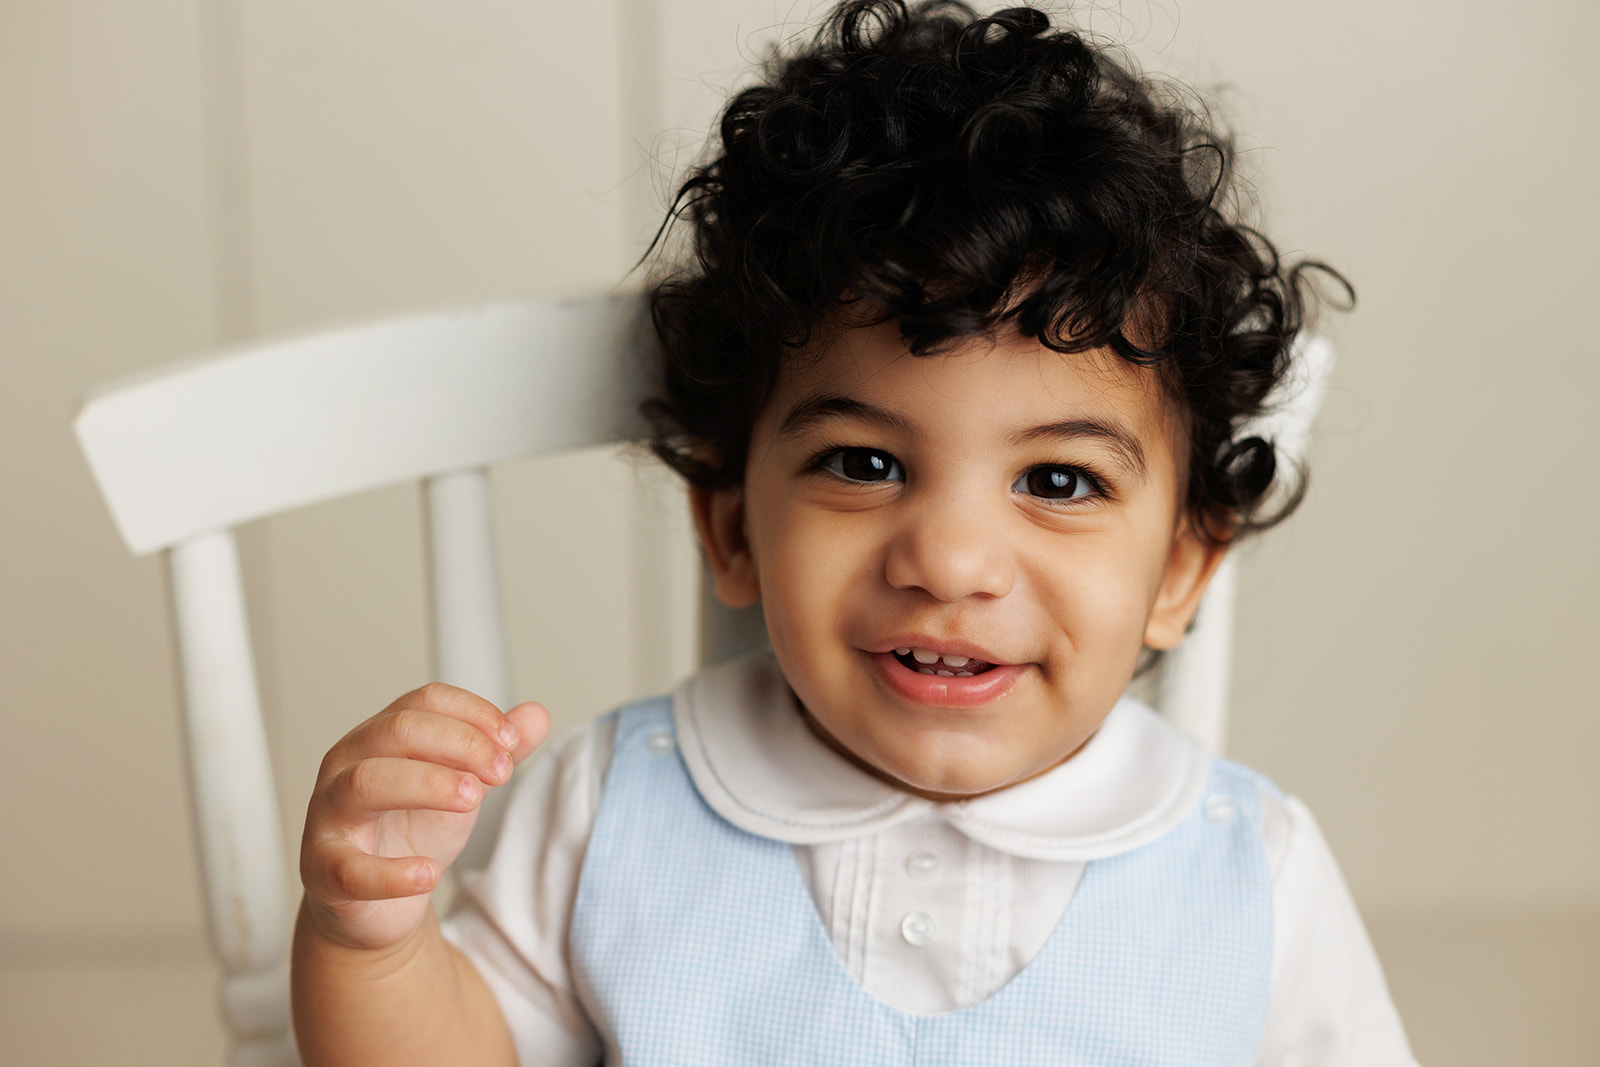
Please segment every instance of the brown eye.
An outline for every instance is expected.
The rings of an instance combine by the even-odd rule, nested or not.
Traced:
[[[848,481],[865,483],[904,480],[904,473],[899,463],[892,455],[879,450],[864,448],[842,448],[829,457],[824,466],[833,473]]]
[[[1057,465],[1045,465],[1032,468],[1024,473],[1012,487],[1013,491],[1045,499],[1056,500],[1075,499],[1090,495],[1096,490],[1084,473],[1074,468]]]

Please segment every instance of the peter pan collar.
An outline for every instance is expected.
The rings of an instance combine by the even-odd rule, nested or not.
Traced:
[[[981,844],[1024,858],[1081,862],[1119,854],[1154,840],[1178,824],[1200,799],[1210,759],[1200,746],[1139,701],[1124,696],[1095,735],[1074,757],[1044,775],[968,802],[937,803],[901,791],[854,766],[821,742],[803,723],[788,686],[769,653],[718,666],[688,679],[673,694],[673,715],[680,748],[695,786],[711,808],[734,825],[760,836],[792,844],[817,845],[864,836],[925,814],[941,818]]]

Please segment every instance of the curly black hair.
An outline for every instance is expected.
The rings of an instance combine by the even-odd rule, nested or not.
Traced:
[[[817,326],[847,305],[866,310],[866,321],[896,320],[911,353],[928,356],[975,336],[1010,329],[1064,354],[1106,347],[1133,363],[1155,367],[1189,437],[1187,508],[1199,534],[1218,544],[1281,520],[1299,501],[1303,477],[1271,515],[1260,511],[1280,466],[1270,443],[1242,432],[1288,369],[1291,345],[1320,296],[1307,273],[1321,270],[1349,295],[1341,276],[1318,262],[1285,263],[1267,239],[1237,218],[1233,149],[1187,93],[1144,77],[1072,31],[1053,31],[1046,13],[1021,6],[983,17],[954,0],[846,0],[807,44],[772,59],[764,81],[733,96],[721,115],[715,154],[682,183],[663,229],[685,218],[691,227],[692,257],[651,286],[649,308],[666,357],[656,395],[644,405],[656,454],[701,489],[722,489],[742,482],[752,424],[774,391],[780,367],[809,343]]]

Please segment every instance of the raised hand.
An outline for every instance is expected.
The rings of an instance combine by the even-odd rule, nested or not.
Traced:
[[[483,796],[509,779],[515,765],[534,751],[549,731],[549,717],[542,706],[527,702],[503,714],[493,704],[465,690],[435,683],[408,693],[343,737],[324,758],[308,809],[301,851],[301,875],[306,893],[305,917],[323,937],[351,948],[382,949],[396,945],[421,927],[429,909],[429,894],[462,849],[476,821]]]

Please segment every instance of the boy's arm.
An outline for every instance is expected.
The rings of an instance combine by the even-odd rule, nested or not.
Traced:
[[[292,972],[293,1010],[297,1041],[306,1067],[327,1065],[464,1063],[515,1067],[517,1060],[511,1037],[493,995],[473,966],[444,938],[430,908],[426,921],[407,940],[387,950],[351,948],[324,937],[308,913],[315,905],[304,900],[296,925]]]
[[[308,809],[299,865],[305,892],[294,936],[291,977],[293,1019],[300,1054],[307,1067],[322,1065],[476,1063],[515,1064],[515,1052],[497,1001],[471,964],[444,940],[429,895],[466,843],[486,792],[510,779],[513,766],[535,750],[548,731],[548,716],[539,705],[523,704],[506,714],[470,692],[432,684],[408,694],[346,735],[325,756]]]
[[[1333,854],[1309,810],[1295,797],[1276,802],[1278,848],[1273,873],[1275,901],[1275,954],[1272,992],[1256,1067],[1302,1064],[1317,1067],[1417,1067],[1391,997],[1380,964]]]

